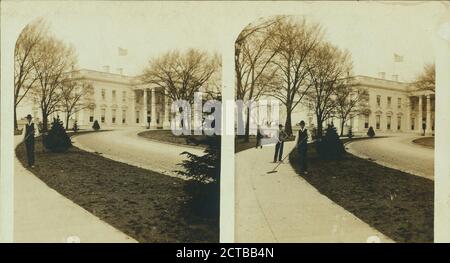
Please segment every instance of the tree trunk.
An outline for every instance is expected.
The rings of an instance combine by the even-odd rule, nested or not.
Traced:
[[[244,142],[249,142],[249,137],[250,121],[250,110],[248,106],[247,109],[246,120],[245,129]]]
[[[343,119],[341,119],[341,126],[340,124],[341,128],[340,134],[341,138],[343,136],[343,132],[345,123],[345,120]]]
[[[69,118],[70,116],[67,112],[66,117],[66,126],[65,124],[66,128],[66,132],[68,130]]]
[[[318,139],[322,138],[323,134],[323,123],[320,117],[318,116],[316,116],[317,120],[317,138],[320,138]]]
[[[291,112],[288,108],[287,111],[285,126],[285,131],[289,136],[292,135],[292,127]]]
[[[14,129],[17,130],[18,130],[17,113],[17,109],[16,108],[18,107],[14,106]]]
[[[47,114],[43,112],[42,115],[43,119],[42,120],[42,133],[44,133],[48,131],[48,114]]]

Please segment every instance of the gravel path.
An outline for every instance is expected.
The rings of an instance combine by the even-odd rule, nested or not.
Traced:
[[[351,143],[347,144],[347,151],[362,158],[369,158],[382,165],[399,170],[430,179],[434,179],[434,150],[432,149],[421,146],[412,142],[415,139],[420,137],[416,135],[408,134],[409,135],[404,135],[366,140],[355,141]]]
[[[141,128],[128,129],[108,131],[96,133],[91,133],[72,137],[75,146],[87,151],[100,153],[107,158],[150,170],[174,177],[180,177],[174,172],[183,168],[179,165],[185,157],[180,154],[185,151],[199,155],[203,154],[203,150],[190,147],[185,147],[172,144],[167,144],[149,140],[137,135],[140,132],[145,130]]]

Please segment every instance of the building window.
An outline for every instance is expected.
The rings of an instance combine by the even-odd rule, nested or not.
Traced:
[[[122,110],[122,124],[125,124],[126,122],[126,110]]]
[[[105,121],[106,110],[104,109],[102,109],[101,112],[101,123],[104,123]]]
[[[128,92],[124,91],[122,93],[122,101],[125,102],[126,102],[127,93]]]
[[[398,117],[397,118],[397,130],[401,130],[401,122],[402,120],[400,116]]]
[[[391,130],[391,120],[392,120],[391,116],[387,116],[387,130]]]
[[[116,100],[116,90],[112,90],[112,99],[115,100]]]
[[[414,130],[415,128],[415,118],[411,118],[411,130]]]
[[[365,115],[364,129],[365,127],[366,129],[369,128],[369,115]]]
[[[392,102],[392,98],[391,97],[387,97],[387,107],[390,108],[391,108]]]
[[[376,129],[380,129],[380,124],[381,116],[380,115],[376,115]]]
[[[377,106],[380,107],[381,105],[381,96],[379,95],[377,95],[376,100]]]
[[[139,111],[136,111],[136,123],[139,123],[139,119],[140,113]]]
[[[401,106],[402,102],[402,99],[400,98],[398,98],[397,107],[399,109],[403,108],[402,107],[402,104]]]
[[[89,122],[94,122],[94,109],[90,109]]]
[[[112,122],[113,124],[116,123],[116,109],[112,109]]]
[[[101,92],[101,96],[104,101],[106,95],[105,90],[106,89],[102,89]]]

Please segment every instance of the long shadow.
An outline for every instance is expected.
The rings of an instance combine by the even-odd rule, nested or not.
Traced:
[[[300,174],[298,155],[295,149],[290,155],[289,160],[295,171],[320,192],[339,205],[395,241],[400,242],[433,242],[434,185],[434,181],[379,165],[373,162],[346,153],[344,159],[336,161],[326,161],[319,158],[314,145],[310,145],[308,149],[309,171],[308,175]]]
[[[219,233],[218,218],[204,218],[185,208],[191,197],[186,191],[186,181],[111,160],[94,153],[89,153],[72,146],[67,153],[57,153],[45,152],[39,137],[35,143],[36,161],[35,167],[29,170],[50,187],[96,216],[140,242],[219,242]],[[26,167],[26,152],[23,144],[19,144],[15,151],[20,162]]]

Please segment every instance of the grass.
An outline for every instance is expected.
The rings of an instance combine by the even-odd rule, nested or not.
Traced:
[[[425,147],[434,149],[435,146],[434,141],[434,137],[424,137],[426,138],[421,138],[413,140],[413,142],[420,145]]]
[[[324,161],[319,158],[313,144],[308,148],[309,175],[300,175],[321,193],[396,242],[433,242],[434,181],[416,176],[393,169],[387,168],[370,161],[356,157],[347,153],[343,159],[338,161]],[[299,175],[298,155],[295,150],[290,155],[290,162]]]
[[[138,134],[138,135],[148,139],[160,141],[168,143],[184,145],[193,146],[205,147],[207,145],[203,142],[207,142],[207,135],[180,135],[178,136],[173,134],[171,130],[151,130],[149,131],[145,131]]]
[[[189,182],[108,159],[96,154],[83,151],[73,146],[67,153],[59,154],[44,151],[40,137],[35,144],[36,160],[35,168],[29,170],[50,187],[103,220],[140,242],[219,242],[219,215],[217,214],[210,218],[198,215],[193,212],[192,198],[187,192],[187,186],[192,189],[194,182]],[[23,143],[16,148],[16,154],[21,163],[26,166],[26,155],[25,148]]]
[[[236,153],[249,149],[256,147],[256,136],[252,135],[254,136],[249,136],[249,140],[247,142],[243,137],[237,136],[235,138],[235,153]],[[292,141],[296,138],[292,136],[286,141]]]

